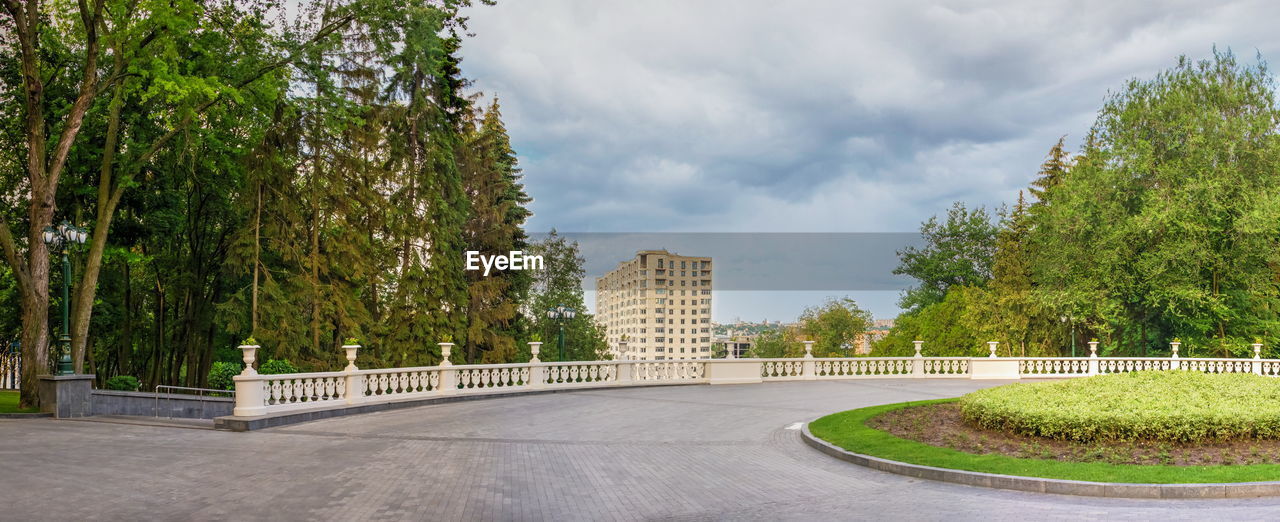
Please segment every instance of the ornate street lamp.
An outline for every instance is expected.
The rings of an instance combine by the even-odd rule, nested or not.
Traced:
[[[73,373],[70,344],[69,295],[69,284],[71,276],[71,268],[69,258],[69,247],[82,244],[87,240],[88,235],[85,229],[71,225],[64,220],[57,227],[49,226],[43,230],[42,239],[52,252],[61,254],[63,272],[61,309],[62,313],[62,334],[58,341],[61,346],[61,354],[59,359],[57,373],[61,375],[68,375]]]
[[[547,310],[547,317],[557,323],[559,329],[558,340],[559,361],[565,361],[564,321],[573,319],[576,314],[575,310],[560,304],[555,307]]]

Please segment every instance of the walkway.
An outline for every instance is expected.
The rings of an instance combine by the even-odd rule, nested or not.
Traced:
[[[1041,520],[1122,517],[1126,519],[1272,519],[1280,517],[1280,499],[1200,501],[1153,501],[1056,496],[994,490],[923,481],[869,470],[826,457],[802,443],[793,425],[832,412],[874,404],[954,396],[994,383],[964,380],[858,380],[596,390],[444,404],[322,421],[244,434],[115,423],[0,419],[0,518],[14,520],[144,519],[149,520],[267,519],[278,520],[469,520],[806,519]]]

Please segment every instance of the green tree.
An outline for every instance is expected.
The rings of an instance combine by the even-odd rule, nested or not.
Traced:
[[[888,335],[873,344],[872,356],[914,356],[913,340],[923,341],[922,353],[927,356],[980,356],[988,353],[980,333],[972,322],[974,306],[981,290],[973,287],[952,287],[941,302],[925,306],[915,313],[901,315]]]
[[[560,305],[572,308],[578,312],[573,319],[564,321],[566,352],[565,360],[601,360],[609,357],[608,345],[602,328],[596,324],[593,315],[586,313],[582,285],[585,260],[580,254],[577,242],[568,240],[553,229],[545,238],[531,245],[531,254],[542,256],[545,268],[534,272],[534,279],[525,313],[526,317],[535,318],[533,328],[548,344],[540,359],[549,361],[558,359],[555,343],[558,335],[558,322],[547,317],[546,311]],[[528,349],[524,348],[520,357],[527,357]]]
[[[1068,174],[1071,164],[1070,156],[1065,146],[1065,134],[1055,144],[1050,150],[1039,172],[1038,177],[1031,182],[1029,190],[1038,203],[1046,203],[1050,196],[1049,192],[1061,184]]]
[[[1200,354],[1243,354],[1254,337],[1276,340],[1277,278],[1280,226],[1280,178],[1274,177],[1279,162],[1274,81],[1265,65],[1243,66],[1231,53],[1215,51],[1212,59],[1195,62],[1182,57],[1175,67],[1147,80],[1135,79],[1110,97],[1100,112],[1091,135],[1067,178],[1055,189],[1054,203],[1036,217],[1037,250],[1043,258],[1036,271],[1041,301],[1049,307],[1069,313],[1128,353],[1163,351],[1169,338],[1179,337]]]
[[[861,309],[854,300],[847,298],[831,299],[822,305],[808,308],[799,316],[799,330],[802,335],[815,342],[812,354],[816,357],[835,357],[851,354],[859,341],[872,324],[872,317],[870,312]],[[845,345],[851,346],[848,352],[843,349]]]
[[[972,288],[971,322],[985,340],[1000,340],[1002,348],[1011,355],[1026,356],[1060,355],[1057,350],[1059,343],[1052,342],[1059,330],[1055,316],[1043,307],[1035,295],[1034,270],[1037,258],[1031,244],[1032,219],[1021,191],[1011,213],[1002,221],[1002,225],[996,236],[996,248],[992,265],[993,279],[983,288]]]
[[[970,211],[959,201],[948,210],[945,222],[939,222],[937,216],[931,217],[921,225],[920,233],[925,244],[919,248],[911,246],[899,251],[900,264],[893,273],[899,275],[908,275],[918,280],[919,284],[907,290],[898,304],[909,313],[914,313],[929,305],[941,302],[952,286],[983,286],[990,279],[995,237],[997,226],[984,208],[980,207]]]
[[[471,212],[465,229],[468,248],[489,255],[525,250],[529,245],[522,225],[530,213],[524,206],[531,199],[523,192],[516,157],[502,122],[498,103],[495,98],[477,124],[467,130],[460,167],[471,202]],[[533,279],[526,270],[500,270],[487,275],[480,271],[468,271],[467,341],[466,352],[468,362],[504,363],[516,362],[517,346],[525,326],[519,308],[527,297]]]

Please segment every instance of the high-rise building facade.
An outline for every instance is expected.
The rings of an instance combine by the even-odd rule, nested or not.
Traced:
[[[712,338],[711,329],[712,261],[710,257],[683,256],[662,250],[642,250],[632,259],[621,263],[596,281],[596,319],[604,327],[609,346],[616,359],[625,356],[641,360],[702,359],[711,357]]]

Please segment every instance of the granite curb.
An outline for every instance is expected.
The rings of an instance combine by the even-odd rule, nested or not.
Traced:
[[[53,418],[55,414],[47,412],[35,412],[31,413],[0,413],[0,419],[24,419],[47,418]]]
[[[844,461],[882,471],[917,478],[974,486],[1032,492],[1080,496],[1145,499],[1191,499],[1244,498],[1280,496],[1280,482],[1169,484],[1109,483],[1015,476],[967,471],[911,464],[847,451],[814,436],[806,423],[802,429],[802,437],[806,444],[828,455]]]

